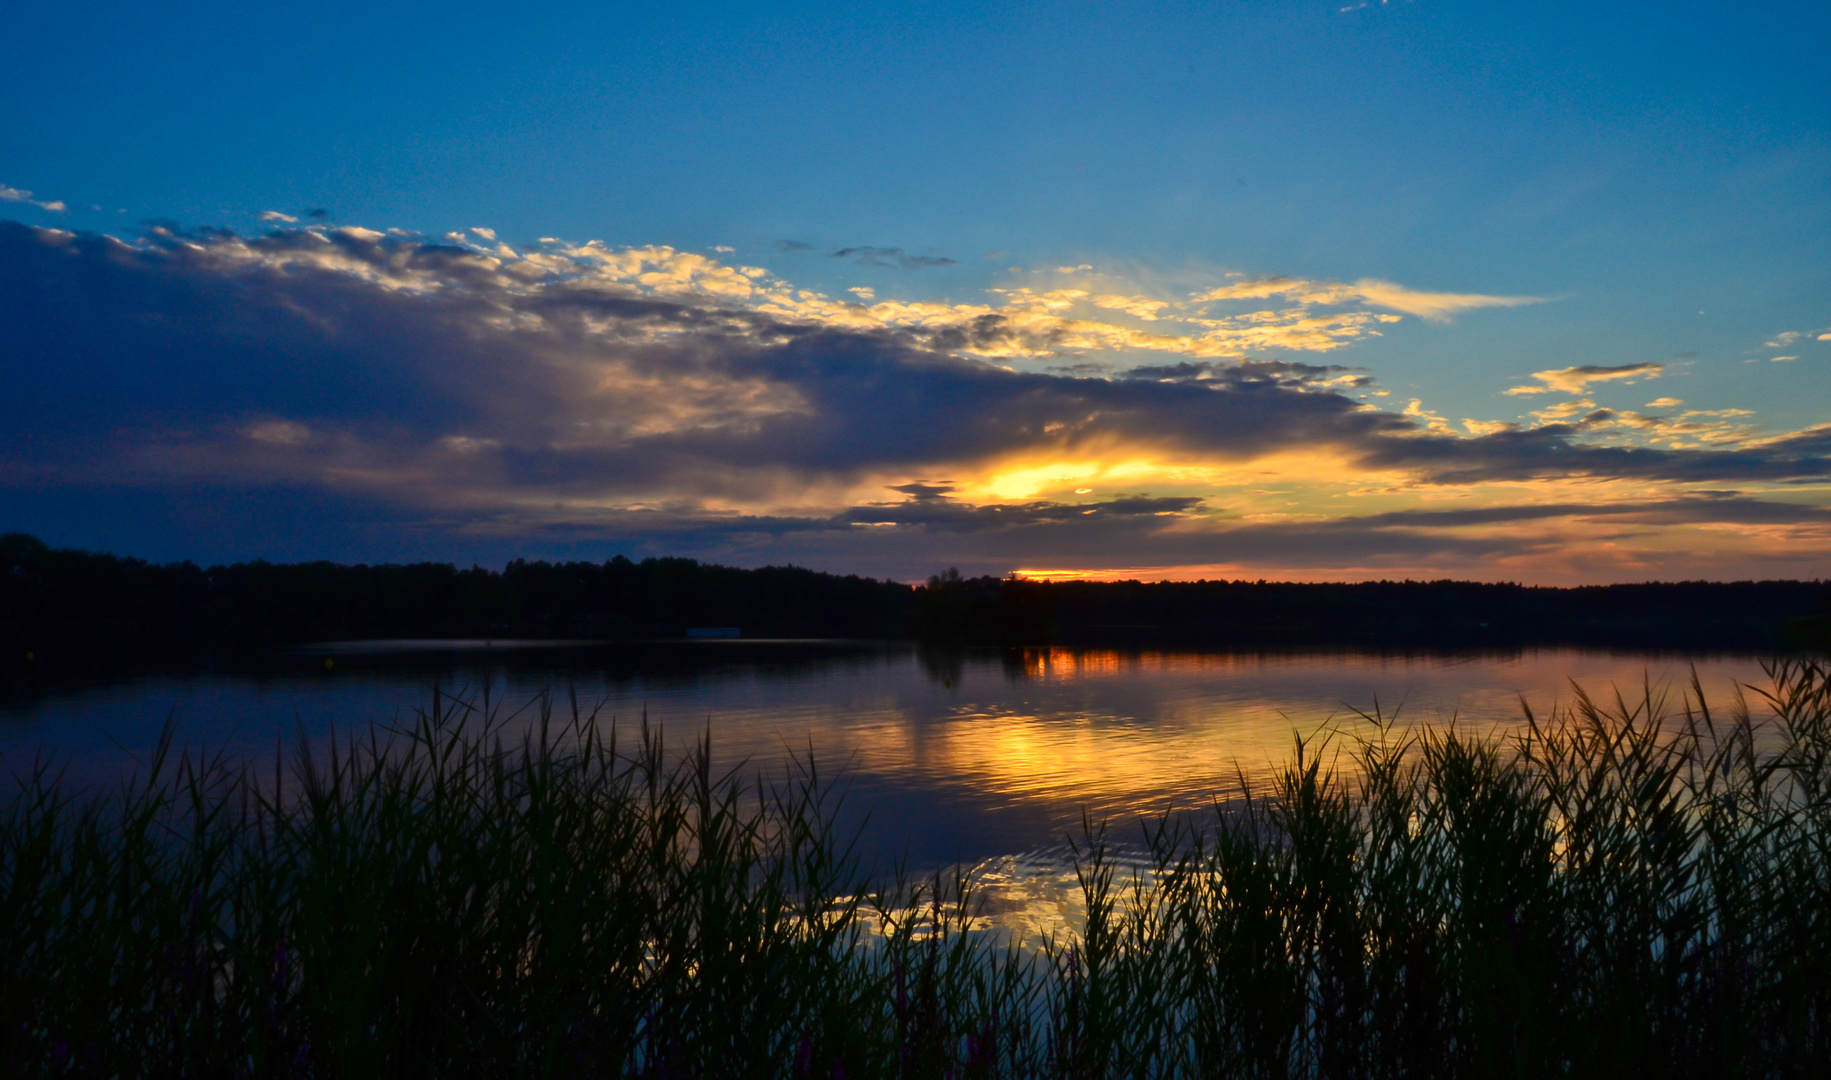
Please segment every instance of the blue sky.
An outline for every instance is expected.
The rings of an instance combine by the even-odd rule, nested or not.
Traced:
[[[3,364],[38,399],[15,398],[13,435],[0,437],[0,527],[157,558],[500,558],[515,554],[691,553],[746,564],[785,560],[913,578],[953,561],[973,570],[1366,577],[1411,574],[1592,581],[1672,576],[1822,576],[1831,540],[1818,438],[1831,417],[1831,14],[1821,5],[40,6],[6,13],[0,35],[0,215],[23,225],[0,277],[14,283]],[[750,360],[636,363],[527,321],[557,293],[497,296],[524,324],[509,331],[448,303],[406,311],[371,253],[320,259],[302,237],[354,229],[339,242],[452,246],[516,268],[514,281],[547,289],[590,264],[595,286],[714,312],[851,336],[845,347],[923,371],[843,393],[827,368]],[[327,331],[322,304],[371,305],[371,326],[505,334],[453,386],[432,362]],[[987,441],[1020,393],[1101,398],[1149,380],[1165,399],[1110,429],[1065,413],[1025,437]],[[786,450],[679,448],[683,431],[755,434],[788,416],[821,417],[826,458]],[[901,456],[869,453],[827,408],[900,415],[913,432],[953,431],[957,444],[914,439]],[[1223,382],[1284,380],[1248,420],[1227,411],[1178,422],[1179,393],[1211,394]],[[610,427],[588,455],[551,424],[538,430],[511,418],[614,397],[563,423]],[[112,235],[136,253],[131,274],[70,270],[67,286],[41,257],[48,243],[81,264],[127,258],[81,239]],[[529,252],[669,249],[630,274],[573,256],[539,271]],[[388,394],[449,398],[464,432],[375,404]],[[700,404],[668,431],[607,417],[635,401]],[[589,391],[531,373],[532,357],[609,365]],[[1539,462],[1533,439],[1631,455],[1574,469]],[[430,463],[452,445],[501,458],[483,476]],[[965,337],[975,318],[1029,327],[1021,346]],[[450,293],[456,279],[422,259],[409,294]],[[1527,455],[1476,475],[1418,463]],[[265,318],[278,337],[256,350],[229,328]],[[813,348],[746,323],[745,347]],[[976,512],[1034,515],[1021,529],[968,526]],[[1269,425],[1281,435],[1244,445],[1213,428]],[[1356,425],[1320,427],[1306,410],[1324,398]],[[241,439],[294,455],[257,466]],[[690,256],[754,284],[741,296]],[[289,331],[262,311],[318,312]]]

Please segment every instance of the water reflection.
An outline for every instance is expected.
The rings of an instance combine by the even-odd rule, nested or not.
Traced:
[[[911,866],[1004,859],[1053,848],[1089,812],[1124,835],[1129,817],[1195,806],[1266,774],[1289,755],[1297,733],[1340,749],[1373,726],[1359,715],[1375,713],[1501,735],[1519,728],[1522,698],[1542,714],[1571,699],[1573,681],[1600,693],[1615,685],[1632,694],[1648,679],[1677,695],[1694,668],[1712,701],[1728,703],[1738,682],[1760,682],[1758,658],[1557,650],[1473,654],[1239,653],[1065,649],[932,650],[900,643],[703,641],[636,645],[592,643],[405,643],[313,650],[168,670],[53,680],[10,692],[0,704],[0,751],[12,768],[41,750],[62,756],[77,779],[99,780],[131,767],[131,754],[149,749],[169,714],[184,741],[270,757],[278,740],[399,721],[440,687],[524,708],[547,692],[564,713],[573,697],[609,723],[649,718],[679,744],[708,728],[721,763],[775,770],[790,752],[809,757],[824,775],[843,777],[844,823],[862,830],[863,851],[872,858],[906,857]]]

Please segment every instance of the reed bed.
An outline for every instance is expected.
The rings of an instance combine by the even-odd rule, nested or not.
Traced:
[[[126,1077],[567,1076],[765,1077],[1820,1076],[1831,1059],[1831,672],[1815,661],[1782,661],[1750,699],[1714,716],[1695,682],[1672,709],[1653,689],[1600,703],[1587,697],[1503,740],[1383,721],[1296,748],[1270,786],[1224,794],[1210,811],[1157,818],[1144,829],[1142,867],[1117,857],[1102,827],[1089,821],[1073,847],[1086,922],[1032,949],[985,931],[964,871],[922,882],[869,874],[837,827],[832,792],[808,760],[790,759],[772,776],[714,772],[708,739],[675,756],[646,725],[628,733],[543,697],[531,722],[439,696],[407,726],[317,751],[303,741],[269,771],[173,750],[168,732],[140,778],[105,793],[75,793],[42,761],[17,774],[0,803],[0,1057],[7,1074]]]

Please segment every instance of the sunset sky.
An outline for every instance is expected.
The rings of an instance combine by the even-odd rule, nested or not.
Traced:
[[[492,5],[14,5],[0,19],[0,531],[153,559],[389,561],[683,555],[749,567],[775,562],[913,581],[952,564],[969,574],[1331,580],[1448,577],[1545,583],[1831,576],[1831,6],[1342,2],[1254,4]]]

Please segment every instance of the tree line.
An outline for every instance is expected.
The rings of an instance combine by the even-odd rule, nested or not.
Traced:
[[[1232,647],[1368,646],[1385,648],[1504,647],[1538,644],[1700,649],[1775,649],[1824,631],[1831,604],[1831,583],[1819,581],[1680,582],[1558,588],[1456,581],[1307,584],[1254,581],[1137,582],[1045,582],[944,573],[919,586],[784,565],[742,570],[679,557],[555,563],[517,559],[498,570],[447,564],[242,563],[204,567],[51,547],[26,534],[0,536],[0,638],[10,654],[70,647],[145,650],[199,646],[256,648],[325,640],[402,637],[652,639],[678,637],[697,627],[733,628],[746,637],[912,638],[958,644],[1210,645]]]
[[[424,637],[673,638],[698,627],[731,627],[748,636],[896,637],[913,633],[913,590],[905,584],[783,566],[750,570],[708,564],[685,558],[611,559],[601,563],[515,560],[499,570],[439,563],[344,565],[324,561],[283,565],[259,561],[204,568],[190,562],[160,564],[106,554],[54,549],[27,535],[0,537],[0,633],[16,645],[107,642],[265,646],[340,639]]]
[[[1173,645],[1186,643],[1230,647],[1510,648],[1533,645],[1769,651],[1831,642],[1831,581],[1657,582],[1564,588],[1449,580],[1310,583],[1227,580],[1180,582],[1048,582],[953,575],[933,577],[917,598],[923,637],[984,643],[1024,643]]]

